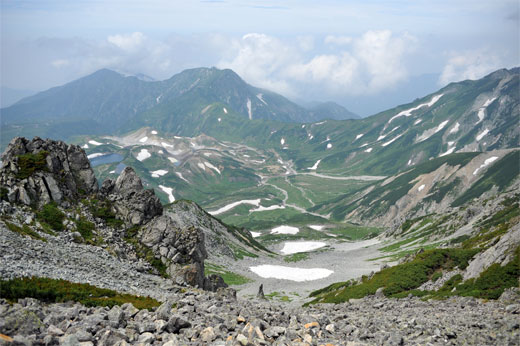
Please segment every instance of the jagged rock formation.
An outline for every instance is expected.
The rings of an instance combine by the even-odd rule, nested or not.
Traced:
[[[0,171],[0,181],[7,191],[3,194],[12,205],[18,203],[39,207],[50,202],[55,202],[65,207],[84,207],[79,204],[80,197],[88,197],[98,200],[107,200],[118,218],[122,219],[127,227],[141,227],[137,235],[138,246],[144,246],[152,251],[153,255],[168,267],[167,272],[176,284],[187,284],[214,291],[220,287],[228,287],[219,276],[215,275],[205,278],[204,273],[204,261],[207,257],[204,239],[204,232],[195,221],[197,217],[184,215],[180,218],[167,213],[163,215],[163,208],[154,191],[144,189],[141,180],[131,167],[127,167],[115,181],[107,179],[100,189],[85,152],[78,146],[65,144],[64,142],[51,140],[15,138],[9,145],[2,157],[4,164]],[[111,234],[110,239],[117,239],[112,246],[121,257],[128,258],[136,257],[118,253],[128,248],[128,244],[119,244],[127,233],[126,229],[117,229],[104,233]],[[90,211],[82,210],[83,214],[89,215]],[[2,208],[12,212],[12,208]],[[80,218],[78,213],[73,219]]]
[[[97,181],[89,161],[84,152],[79,146],[67,144],[61,141],[44,140],[37,137],[30,141],[24,138],[17,137],[11,141],[8,147],[2,156],[3,165],[0,174],[0,185],[7,189],[7,197],[10,202],[40,206],[53,201],[66,207],[78,199],[80,195],[86,195],[97,192],[98,188]]]
[[[110,179],[104,180],[101,191],[113,204],[117,212],[127,224],[131,226],[136,225],[141,225],[149,221],[155,217],[162,214],[163,209],[159,199],[155,194],[153,190],[148,190],[144,189],[141,180],[131,167],[126,167],[115,182]]]

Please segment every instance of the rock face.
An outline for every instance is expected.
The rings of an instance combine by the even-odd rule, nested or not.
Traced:
[[[36,137],[32,140],[17,137],[10,142],[2,157],[3,165],[0,171],[0,185],[7,189],[7,197],[9,202],[40,206],[52,201],[67,207],[71,202],[76,200],[82,195],[87,195],[98,191],[97,181],[84,150],[75,145],[68,145],[61,141],[46,140]]]
[[[155,217],[162,214],[163,209],[159,199],[155,194],[153,190],[148,190],[144,189],[141,180],[131,167],[126,167],[115,182],[109,178],[102,184],[101,192],[107,196],[113,203],[118,215],[130,226],[143,224]]]

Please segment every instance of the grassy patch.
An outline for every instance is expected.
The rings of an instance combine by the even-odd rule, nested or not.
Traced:
[[[4,187],[0,187],[0,201],[8,201],[8,189]]]
[[[309,258],[309,254],[305,252],[299,252],[301,253],[296,253],[291,255],[285,256],[284,257],[284,261],[287,262],[296,262],[308,259]]]
[[[47,242],[47,240],[41,236],[35,231],[32,230],[29,226],[25,225],[21,227],[18,226],[9,222],[5,221],[7,228],[13,232],[18,233],[22,235],[31,237],[31,238],[40,240],[46,242]]]
[[[65,280],[33,277],[30,278],[19,278],[8,280],[0,280],[0,296],[11,301],[26,297],[38,299],[45,302],[50,303],[72,301],[78,302],[87,306],[106,306],[111,307],[115,305],[121,305],[125,303],[132,303],[137,309],[150,309],[161,304],[152,298],[119,293],[112,290],[99,288],[88,284],[73,283]]]
[[[379,287],[384,287],[384,291],[385,296],[392,297],[417,288],[423,283],[429,280],[435,272],[441,269],[452,269],[456,267],[463,269],[468,265],[468,262],[480,249],[436,249],[425,251],[417,255],[413,261],[384,269],[376,274],[371,278],[363,277],[361,283],[353,285],[350,281],[346,283],[334,284],[321,290],[313,292],[310,296],[316,297],[311,303],[339,303],[354,298],[361,298],[367,295],[373,295]]]
[[[56,231],[64,231],[63,221],[65,217],[65,214],[59,210],[55,202],[51,202],[43,206],[41,210],[36,213],[37,218],[41,223],[45,223],[52,229]]]
[[[116,216],[112,209],[110,202],[106,200],[101,200],[94,199],[90,200],[84,200],[88,206],[90,211],[95,218],[99,218],[103,220],[107,225],[115,228],[119,228],[123,225],[123,221],[116,218]]]
[[[18,162],[19,170],[16,174],[16,179],[25,179],[29,177],[38,171],[47,171],[46,157],[50,154],[46,151],[42,151],[36,154],[29,153],[18,156]]]
[[[205,262],[205,275],[217,274],[222,277],[225,283],[231,286],[234,285],[240,285],[245,284],[252,281],[252,280],[246,277],[229,271],[225,269],[225,267],[218,265]]]

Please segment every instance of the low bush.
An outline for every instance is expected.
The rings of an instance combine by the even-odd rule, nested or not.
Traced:
[[[51,202],[43,206],[41,210],[36,213],[37,218],[39,221],[48,225],[55,231],[63,231],[64,227],[63,225],[63,221],[65,217],[65,214],[59,210],[55,202]]]
[[[72,301],[78,302],[87,306],[106,306],[111,307],[128,303],[132,303],[137,309],[150,309],[161,304],[157,301],[149,297],[143,297],[127,294],[119,293],[112,290],[100,288],[87,284],[73,283],[65,280],[34,277],[29,278],[17,278],[9,280],[0,280],[0,296],[8,300],[13,301],[22,298],[34,298],[49,303]]]
[[[18,156],[18,162],[19,170],[16,174],[16,179],[25,179],[29,177],[38,171],[48,171],[47,167],[46,158],[49,153],[46,151],[42,151],[36,154],[29,153]]]
[[[7,222],[5,222],[7,228],[13,232],[19,233],[20,234],[26,236],[46,242],[47,242],[47,240],[41,236],[35,231],[31,229],[28,225],[24,225],[20,227],[14,224]]]

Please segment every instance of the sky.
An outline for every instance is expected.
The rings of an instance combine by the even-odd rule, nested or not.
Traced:
[[[187,68],[206,67],[231,68],[250,84],[277,92],[297,102],[334,101],[363,116],[369,115],[428,94],[451,82],[467,79],[478,79],[495,70],[520,66],[520,16],[518,0],[387,0],[329,0],[315,1],[303,0],[251,1],[225,0],[149,0],[145,1],[125,0],[1,0],[0,83],[2,87],[25,90],[40,91],[75,80],[105,67],[126,74],[142,73],[158,80],[166,79]]]

